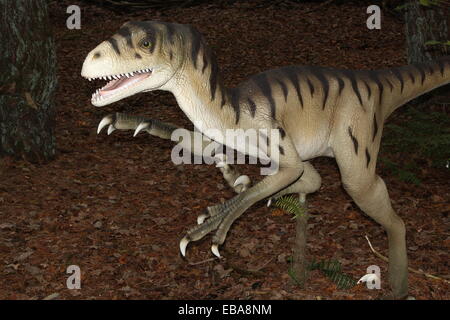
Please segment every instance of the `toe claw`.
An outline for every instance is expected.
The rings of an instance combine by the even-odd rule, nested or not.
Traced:
[[[197,219],[197,224],[199,225],[203,223],[209,215],[205,214],[202,214],[198,216]]]
[[[221,168],[226,166],[226,156],[223,154],[217,154],[216,156],[215,154],[216,166],[217,168]]]
[[[272,198],[270,198],[267,203],[267,207],[270,207],[272,203]]]
[[[111,124],[110,124],[108,128],[107,134],[109,135],[117,129]]]
[[[113,121],[113,116],[109,115],[105,117],[100,121],[100,122],[98,126],[97,133],[98,135],[104,127],[108,125],[111,125]]]
[[[212,253],[216,256],[216,257],[221,258],[221,256],[219,252],[218,246],[217,244],[213,244],[211,248]]]
[[[140,123],[135,130],[134,134],[133,135],[134,138],[140,131],[145,130],[149,128],[150,128],[150,122],[148,121],[144,121]]]
[[[180,242],[180,250],[183,257],[185,257],[186,252],[186,248],[189,242],[190,241],[186,238],[188,237],[184,237]]]
[[[246,175],[240,175],[235,181],[233,187],[237,187],[240,184],[244,185],[242,186],[244,187],[248,186],[251,182],[249,177]]]
[[[222,161],[221,161],[217,163],[216,166],[218,168],[222,168],[226,166],[226,163]]]

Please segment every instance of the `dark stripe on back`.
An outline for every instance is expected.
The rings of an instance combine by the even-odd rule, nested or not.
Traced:
[[[404,81],[400,71],[396,68],[392,68],[391,70],[394,75],[399,81],[401,86],[402,87],[400,89],[402,94],[404,87]]]
[[[309,78],[307,78],[307,83],[309,87],[311,95],[312,96],[314,95],[315,89],[313,84]]]
[[[251,116],[254,117],[255,117],[256,109],[256,105],[252,99],[250,98],[247,99],[250,110]]]
[[[287,101],[288,90],[285,84],[282,80],[276,79],[276,80],[280,86],[283,92],[283,95],[284,97],[286,103]]]
[[[366,147],[365,151],[367,162],[366,166],[368,169],[370,162],[371,159],[370,154],[367,148]]]
[[[352,141],[353,142],[356,155],[358,154],[358,142],[356,138],[356,137],[353,136],[352,132],[351,127],[348,127],[348,132]]]
[[[255,84],[259,87],[261,91],[268,101],[270,105],[271,112],[271,116],[274,120],[275,119],[276,113],[276,107],[274,99],[273,99],[271,87],[268,81],[267,76],[265,73],[260,73],[262,74],[257,75],[254,79]]]
[[[388,83],[390,87],[390,88],[391,93],[394,89],[394,87],[391,81],[387,78],[384,79],[388,82]]]
[[[322,86],[324,97],[323,102],[322,109],[324,109],[328,98],[329,92],[329,83],[327,79],[324,75],[322,70],[318,68],[312,68],[311,71],[314,76],[318,79]]]
[[[368,100],[370,100],[371,96],[371,89],[368,83],[367,82],[363,80],[364,83],[368,92]]]
[[[371,80],[377,85],[379,93],[379,102],[381,105],[384,88],[384,87],[378,76],[377,72],[373,71],[369,71],[368,74],[369,79]]]
[[[175,33],[175,29],[173,24],[169,23],[165,23],[165,24],[167,31],[168,38],[171,44],[172,42],[173,44],[173,37]]]
[[[287,77],[294,87],[296,91],[301,104],[302,109],[303,107],[303,100],[301,94],[298,76],[295,69],[291,67],[286,67],[288,68],[283,68],[283,70],[285,73]]]
[[[342,73],[350,80],[352,88],[354,92],[357,96],[361,106],[363,106],[361,95],[359,90],[354,72],[350,70],[341,70]]]
[[[339,90],[338,94],[340,97],[342,90],[343,90],[345,86],[345,82],[343,80],[339,75],[339,74],[333,72],[333,74],[336,78],[338,82]]]
[[[218,77],[218,72],[219,72],[217,64],[214,57],[212,57],[211,66],[211,71],[209,80],[211,93],[211,101],[215,99],[215,95],[217,87]]]
[[[423,65],[417,64],[413,65],[416,67],[419,72],[421,76],[421,82],[422,86],[425,80],[425,76],[426,78],[425,72],[423,68]]]
[[[208,65],[208,61],[206,52],[204,52],[203,56],[203,60],[202,75],[206,69]],[[206,48],[202,49],[205,50],[205,49]]]
[[[119,55],[121,54],[117,43],[117,40],[113,39],[115,38],[111,38],[107,40],[111,45],[115,52]]]
[[[201,36],[195,29],[191,28],[192,41],[191,42],[191,58],[195,69],[197,69],[197,62],[198,54],[200,49],[201,43]]]
[[[415,82],[415,77],[413,71],[414,66],[409,66],[406,71],[408,74],[410,78],[412,83],[414,84]]]
[[[232,89],[231,90],[231,105],[234,111],[235,111],[236,119],[236,125],[239,121],[240,113],[240,103],[239,105],[240,95],[239,88],[234,88]]]
[[[376,118],[376,114],[374,114],[373,123],[373,141],[375,140],[378,130],[378,126]]]

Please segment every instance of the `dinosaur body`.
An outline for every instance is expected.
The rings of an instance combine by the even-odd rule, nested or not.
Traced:
[[[277,129],[281,137],[276,146],[279,152],[268,154],[279,166],[279,170],[250,188],[248,179],[236,178],[236,171],[226,180],[235,187],[242,182],[238,195],[224,203],[208,208],[208,213],[199,217],[199,225],[190,230],[180,243],[180,248],[184,256],[186,245],[217,229],[213,239],[212,251],[219,256],[218,246],[222,244],[233,221],[257,201],[290,193],[308,194],[320,188],[320,176],[307,160],[320,156],[334,157],[338,163],[344,187],[361,209],[386,229],[389,242],[389,267],[390,281],[395,298],[407,294],[407,262],[404,224],[392,208],[385,184],[375,171],[384,121],[397,108],[417,96],[450,82],[450,58],[426,64],[374,71],[354,71],[305,66],[292,66],[266,71],[250,78],[235,88],[224,88],[214,56],[199,33],[190,26],[149,21],[127,23],[110,39],[102,43],[89,53],[83,65],[82,76],[86,78],[120,79],[113,80],[93,95],[92,104],[102,106],[143,91],[165,90],[173,93],[181,109],[194,124],[201,123],[201,130],[216,129],[224,133],[228,129]],[[143,130],[166,138],[172,127],[141,119],[120,115],[103,119],[99,129],[108,124],[113,129],[135,129],[136,133]],[[245,146],[238,146],[238,151],[247,152]],[[223,144],[227,141],[216,141]]]

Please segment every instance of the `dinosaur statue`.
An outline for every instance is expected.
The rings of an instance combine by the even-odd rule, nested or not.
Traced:
[[[408,273],[404,222],[393,210],[385,183],[376,173],[376,164],[384,121],[394,110],[418,96],[450,82],[450,58],[446,57],[434,62],[373,71],[363,70],[352,71],[310,66],[291,66],[270,70],[253,76],[235,88],[224,87],[216,60],[201,34],[192,26],[152,21],[125,23],[114,36],[100,44],[87,55],[82,68],[81,76],[90,80],[99,78],[110,81],[92,95],[91,103],[99,108],[141,92],[163,90],[172,92],[182,110],[193,123],[201,121],[203,125],[202,133],[211,128],[223,131],[227,129],[256,129],[279,130],[280,136],[278,157],[272,158],[280,167],[275,174],[265,176],[260,182],[250,187],[248,179],[232,177],[234,187],[241,184],[240,192],[230,200],[207,208],[207,212],[198,218],[199,225],[190,229],[179,244],[183,256],[188,242],[198,240],[216,229],[212,241],[212,252],[220,257],[218,246],[223,244],[232,223],[257,201],[288,193],[309,194],[320,188],[320,177],[308,160],[320,156],[335,157],[339,168],[344,188],[360,208],[386,229],[389,245],[389,278],[393,298],[406,297],[408,290]],[[109,126],[108,131],[134,129],[136,134],[142,130],[167,139],[174,127],[157,121],[119,114],[105,117],[98,128]]]

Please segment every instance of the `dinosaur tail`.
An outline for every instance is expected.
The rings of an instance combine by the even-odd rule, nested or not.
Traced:
[[[390,85],[392,90],[390,98],[388,102],[384,104],[383,111],[385,118],[386,118],[395,110],[409,101],[423,94],[443,85],[450,83],[450,56],[446,56],[437,60],[426,63],[410,65],[384,70],[385,77]],[[393,89],[393,83],[398,83],[397,88]]]

